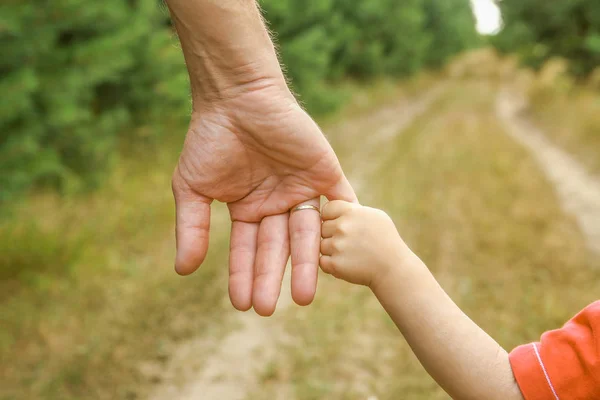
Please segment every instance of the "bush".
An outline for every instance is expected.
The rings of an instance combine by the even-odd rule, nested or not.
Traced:
[[[426,67],[440,67],[453,55],[477,43],[478,39],[475,29],[475,23],[469,1],[463,0],[407,0],[399,3],[394,0],[376,0],[357,2],[350,2],[343,0],[308,0],[301,2],[293,0],[265,0],[260,3],[279,44],[282,61],[287,67],[290,80],[310,112],[327,112],[340,103],[342,95],[331,89],[329,83],[348,78],[367,79],[378,76],[408,76]]]
[[[36,184],[49,184],[65,189],[96,183],[116,153],[117,138],[131,134],[129,127],[158,112],[181,107],[187,100],[185,73],[179,51],[170,51],[172,33],[166,24],[167,14],[158,8],[155,0],[122,1],[112,0],[97,2],[82,0],[56,0],[50,6],[44,1],[23,2],[11,0],[0,7],[0,71],[3,77],[0,83],[0,92],[5,100],[0,105],[0,202]]]
[[[580,77],[588,76],[600,63],[600,2],[593,0],[561,1],[529,0],[503,0],[498,2],[502,12],[504,23],[504,28],[498,37],[493,40],[500,49],[506,52],[518,52],[528,65],[539,68],[549,59],[558,57],[570,60],[571,72]]]

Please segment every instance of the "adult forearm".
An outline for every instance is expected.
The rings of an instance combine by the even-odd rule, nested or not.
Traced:
[[[223,96],[246,86],[273,84],[286,85],[278,61],[275,49],[267,31],[255,0],[166,0],[180,39],[190,75],[194,100]]]
[[[506,351],[494,340],[465,315],[443,290],[420,260],[415,260],[418,278],[407,282],[405,277],[392,277],[372,289],[403,334],[420,361],[433,378],[455,399],[496,399],[501,400],[523,399],[513,375]]]

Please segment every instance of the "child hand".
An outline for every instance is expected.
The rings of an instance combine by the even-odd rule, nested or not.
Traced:
[[[323,207],[322,216],[323,221],[322,228],[321,254],[320,265],[323,271],[336,277],[352,283],[373,287],[377,282],[387,276],[391,269],[396,268],[405,260],[412,258],[413,254],[400,237],[391,218],[383,211],[341,201],[333,201],[328,203]]]
[[[341,201],[332,201],[323,206],[322,215],[321,267],[325,272],[352,283],[369,286],[375,295],[402,333],[425,368],[453,399],[482,399],[523,400],[508,353],[496,342],[463,313],[444,291],[426,267],[401,239],[391,219],[382,211]],[[521,353],[526,357],[531,357],[529,353]]]

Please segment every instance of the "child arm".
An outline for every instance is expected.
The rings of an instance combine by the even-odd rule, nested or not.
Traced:
[[[352,283],[365,285],[370,287],[393,320],[425,368],[453,399],[519,400],[523,398],[512,371],[507,352],[494,340],[466,316],[442,289],[423,263],[413,254],[400,237],[391,219],[382,211],[338,201],[327,204],[323,210],[321,267],[324,271]]]
[[[426,370],[453,399],[519,400],[523,398],[512,371],[508,353],[493,339],[460,310],[439,285],[420,260],[415,257],[414,264],[411,268],[415,270],[415,279],[407,281],[391,271],[389,276],[372,286],[372,290],[397,326]]]

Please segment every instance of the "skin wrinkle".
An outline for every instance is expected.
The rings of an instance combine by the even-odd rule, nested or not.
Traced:
[[[273,139],[280,139],[280,135],[276,135],[263,138],[261,134],[254,134],[257,132],[272,130],[281,124],[288,125],[284,122],[294,118],[289,109],[285,110],[281,107],[281,103],[291,101],[280,94],[278,88],[270,88],[266,93],[272,97],[271,102],[275,97],[282,96],[274,100],[277,106],[274,110],[260,110],[266,117],[261,120],[256,120],[257,117],[252,115],[234,115],[235,124],[241,127],[241,130],[249,133],[251,138],[260,145],[263,149],[268,150],[275,149],[272,145]],[[245,102],[254,103],[259,100],[265,101],[261,98],[254,99],[255,95],[251,95],[249,99],[244,99],[244,97],[240,97],[239,102],[242,106]],[[293,129],[287,128],[288,132],[293,132]],[[253,120],[251,124],[247,121]],[[246,143],[251,144],[249,140]]]
[[[259,134],[254,134],[254,132],[264,132],[273,128],[267,127],[266,129],[259,127],[263,122],[260,121],[253,124],[255,126],[247,126],[247,122],[248,118],[240,116],[233,116],[232,118],[243,130],[247,134],[242,134],[240,129],[232,132],[237,135],[241,142],[256,149],[260,154],[269,153],[269,158],[273,160],[276,164],[289,163],[290,159],[289,154],[293,154],[295,143],[288,144],[277,139],[279,135],[272,137],[265,137]],[[263,121],[267,125],[272,125],[271,121],[279,121],[294,120],[293,112],[296,111],[292,100],[288,110],[284,111],[280,116],[271,117],[269,121]],[[299,131],[305,130],[300,127],[297,129],[290,129],[290,135],[286,135],[293,138],[300,138],[292,132]],[[328,153],[324,151],[320,154],[314,155],[317,160],[314,164],[318,164],[318,159],[325,157]],[[312,166],[301,169],[304,171],[309,170]],[[277,143],[282,143],[281,147],[276,146]],[[243,138],[250,136],[252,140]],[[293,166],[297,171],[297,166]]]
[[[237,73],[240,77],[247,76],[253,77],[245,80],[241,80],[236,86],[221,94],[220,100],[226,101],[227,100],[234,99],[245,94],[250,94],[267,90],[270,88],[283,88],[281,81],[273,77],[267,76],[260,76],[259,71],[259,66],[254,63],[248,63],[246,66],[238,67],[238,69],[247,71]]]
[[[272,198],[281,192],[288,192],[280,189],[283,185],[290,186],[298,186],[287,183],[285,178],[291,178],[296,175],[298,170],[296,169],[294,174],[290,173],[276,175],[280,178],[277,185],[273,186],[268,195],[265,196],[263,202],[257,209],[258,214],[264,212],[264,204],[269,202]],[[324,150],[320,155],[315,156],[316,160],[313,164],[299,170],[302,172],[309,172],[317,167],[321,163],[326,162],[327,154]],[[249,187],[249,195],[234,201],[234,204],[241,203],[251,194],[260,189],[263,184],[268,183],[263,180],[257,185]],[[303,186],[310,187],[311,178],[306,178],[300,182]],[[237,136],[239,141],[244,141],[240,138],[244,136],[239,133],[234,132],[233,134]],[[245,146],[245,152],[249,161],[252,157],[248,156],[250,150]],[[340,170],[337,177],[337,181],[341,180],[342,174]],[[335,186],[337,182],[325,188],[328,190]],[[251,183],[255,181],[255,177],[252,175],[250,179]],[[271,164],[281,163],[281,160],[274,159],[275,163]],[[253,169],[254,167],[254,163],[248,163]],[[271,173],[276,172],[275,168],[272,168]],[[267,148],[264,150],[271,150],[273,149]],[[295,170],[290,167],[291,172]],[[244,140],[248,145],[250,143]],[[257,171],[253,170],[254,174]]]
[[[193,162],[193,159],[183,158],[182,162],[186,168],[187,175],[183,177],[191,188],[199,183],[187,179],[188,176],[200,176],[207,175],[204,171],[200,171],[195,167],[188,165]],[[207,153],[205,147],[206,146],[212,147],[208,153],[213,153],[226,154],[226,152],[218,151],[216,150],[220,150],[213,145],[218,142],[214,140],[207,140],[204,144],[200,143],[191,146],[195,147],[194,153],[198,154]],[[232,168],[227,166],[232,164],[221,155],[221,163],[212,169],[218,174],[226,176],[232,173]],[[200,132],[204,127],[200,126],[189,129],[192,135],[197,135],[198,138],[203,138],[203,136]],[[229,198],[218,195],[214,197],[224,202],[236,202],[240,199],[233,198]],[[237,191],[242,191],[247,190],[249,194],[254,189],[250,183],[244,190],[240,187]],[[250,161],[251,157],[248,154],[248,150],[245,146],[241,146],[246,156],[246,160]],[[238,135],[232,134],[236,141],[240,142]],[[253,182],[252,176],[248,173],[251,176],[245,181]],[[249,165],[253,167],[253,163],[248,162]],[[208,168],[205,164],[203,167]],[[218,180],[222,181],[225,179],[220,179]]]
[[[274,195],[274,193],[278,192],[277,188],[279,188],[282,183],[282,181],[278,179],[278,183],[271,188],[268,195],[264,196],[264,200],[261,203],[257,208],[258,215],[259,214],[264,214],[265,212],[264,208],[266,208],[265,203],[269,202],[272,198]],[[269,178],[268,178],[262,182],[255,190],[256,191],[260,191],[260,186],[264,185]],[[285,212],[281,212],[279,215],[287,213],[287,211]],[[278,178],[273,178],[276,179]]]

